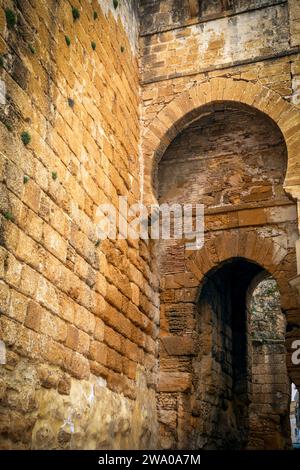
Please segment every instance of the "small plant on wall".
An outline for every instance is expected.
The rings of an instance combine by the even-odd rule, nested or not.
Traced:
[[[36,51],[33,45],[31,44],[29,44],[28,47],[31,53],[34,54],[36,53]]]
[[[115,9],[117,9],[119,4],[118,0],[113,0],[113,5]]]
[[[8,29],[13,29],[16,24],[16,15],[14,11],[6,7],[5,12],[6,21]]]
[[[92,49],[95,50],[96,48],[96,42],[92,41],[91,44]]]
[[[6,211],[5,213],[4,211],[4,215],[3,213],[5,219],[9,221],[13,221],[14,220],[14,216],[13,215],[10,211]]]
[[[70,37],[66,35],[65,38],[66,43],[68,47],[71,45],[71,41]]]
[[[79,19],[80,17],[80,13],[78,9],[74,7],[72,7],[72,12],[73,20],[75,21]]]
[[[75,101],[71,98],[68,98],[68,103],[69,107],[73,109],[75,105]]]
[[[30,136],[29,132],[25,131],[21,133],[21,139],[24,145],[28,145],[29,144],[31,140],[31,136]]]

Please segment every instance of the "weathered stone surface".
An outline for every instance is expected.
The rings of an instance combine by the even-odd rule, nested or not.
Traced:
[[[250,332],[252,343],[252,402],[249,409],[249,417],[250,433],[248,447],[252,449],[263,448],[278,449],[288,447],[290,443],[289,418],[290,385],[287,372],[286,357],[286,350],[284,345],[286,324],[286,319],[281,310],[280,301],[280,294],[276,282],[271,279],[265,279],[254,289],[249,308],[249,312],[251,316],[250,327]],[[267,405],[269,410],[263,409]]]
[[[111,391],[107,386],[106,380],[92,375],[88,380],[67,379],[59,369],[43,365],[37,371],[35,365],[25,360],[17,360],[14,378],[3,368],[0,372],[0,383],[5,386],[1,399],[2,406],[6,405],[6,420],[1,421],[0,425],[1,433],[6,433],[6,441],[2,438],[0,448],[6,448],[10,439],[10,447],[17,448],[48,449],[89,449],[152,448],[156,446],[155,401],[155,392],[148,390],[144,372],[139,368],[136,380],[138,393],[135,401],[131,400],[122,395]],[[22,412],[22,421],[16,416],[16,407]]]
[[[183,355],[190,355],[194,354],[195,350],[194,340],[190,337],[172,336],[165,337],[167,336],[161,338],[162,343],[166,350],[169,355],[179,356]]]
[[[299,129],[300,116],[299,1],[233,0],[193,1],[167,0],[121,1],[75,2],[80,16],[74,21],[70,4],[42,1],[0,2],[0,338],[6,350],[6,364],[0,366],[0,447],[4,449],[55,448],[227,448],[288,448],[286,419],[288,396],[285,357],[290,377],[300,387],[300,373],[291,362],[292,342],[300,337],[299,302],[297,295],[296,242],[300,222],[295,200],[300,198]],[[205,204],[205,244],[201,250],[185,250],[185,240],[159,243],[128,239],[100,241],[96,230],[97,208],[102,202],[118,207],[118,196],[127,196],[130,203],[156,202],[155,185],[161,201]],[[279,328],[284,325],[279,313],[260,310],[254,321],[257,337],[248,352],[243,348],[251,329],[241,300],[261,269],[271,274],[277,283],[287,321],[286,352],[282,343],[263,343],[272,331],[269,319]],[[8,28],[4,9],[13,8],[18,22]]]
[[[119,196],[129,196],[131,203],[139,203],[141,163],[139,156],[140,123],[139,116],[138,19],[137,2],[123,1],[116,7],[108,0],[70,5],[59,3],[52,5],[43,0],[39,2],[15,2],[11,6],[0,0],[0,52],[1,56],[0,107],[1,251],[0,276],[0,340],[5,343],[8,361],[1,371],[4,383],[11,384],[1,396],[0,415],[5,415],[9,423],[1,422],[0,448],[108,448],[155,447],[157,438],[155,406],[156,326],[158,322],[157,281],[152,280],[151,254],[147,246],[129,245],[126,240],[99,241],[96,229],[96,211],[99,204],[110,202],[117,208]],[[13,28],[7,28],[5,10],[9,7],[13,8],[17,21]],[[74,22],[72,6],[78,8],[79,18]],[[144,375],[140,368],[144,361],[149,367]],[[23,389],[19,386],[23,377]]]
[[[284,348],[276,353],[274,345],[261,349],[259,344],[253,343],[252,350],[246,351],[242,345],[247,343],[247,332],[250,320],[245,317],[236,334],[231,326],[242,321],[233,319],[228,325],[225,321],[239,309],[239,318],[247,314],[248,305],[235,306],[236,297],[250,295],[251,281],[255,282],[259,270],[266,270],[274,276],[281,294],[281,308],[289,312],[300,307],[294,291],[288,287],[288,280],[296,269],[294,241],[297,237],[297,216],[295,204],[290,201],[283,188],[286,163],[288,157],[285,139],[279,128],[274,127],[273,121],[252,108],[234,103],[241,100],[261,110],[270,109],[277,96],[269,89],[254,85],[249,86],[243,81],[215,77],[199,85],[190,84],[188,77],[173,81],[173,87],[166,88],[161,76],[160,83],[155,84],[159,98],[154,92],[145,106],[145,114],[151,105],[158,113],[157,121],[177,120],[179,133],[164,151],[154,145],[153,163],[161,156],[158,167],[158,193],[160,203],[202,203],[205,207],[205,246],[197,252],[184,249],[185,273],[180,263],[184,243],[165,242],[160,245],[161,285],[161,308],[160,393],[177,393],[177,412],[178,426],[174,429],[174,413],[168,413],[163,403],[160,408],[161,444],[167,447],[190,445],[195,448],[255,448],[288,448],[290,441],[288,430],[288,400],[289,392]],[[284,320],[278,310],[274,310],[272,320],[268,319],[269,311],[264,309],[264,298],[261,310],[254,322],[258,335],[269,338],[271,325],[282,329],[279,340],[283,341]],[[205,285],[209,284],[217,269],[230,267],[230,261],[236,267],[215,281],[216,285],[198,305]],[[181,356],[180,342],[176,350],[176,339],[194,334],[195,351],[184,350],[189,355]],[[182,394],[180,374],[190,373],[192,377],[193,389]],[[194,104],[199,109],[190,116],[182,102],[188,88]],[[269,430],[265,439],[256,423],[260,416],[264,422],[269,422]],[[166,105],[161,112],[158,103],[164,93],[169,93],[173,98],[165,98]],[[248,375],[251,379],[234,383],[234,377]],[[207,101],[221,100],[226,96],[229,101],[207,105]],[[261,358],[269,363],[251,366],[252,359],[257,362]],[[187,275],[198,280],[198,286],[190,285]],[[291,124],[285,119],[283,129],[291,133]],[[178,99],[175,92],[177,82],[181,84]],[[284,107],[275,106],[274,113],[278,115]],[[225,301],[226,295],[232,296],[228,306]],[[161,67],[170,70],[167,60]],[[175,384],[172,376],[173,370],[177,373]],[[290,109],[291,119],[298,119]],[[166,36],[166,43],[172,41],[171,36]],[[231,278],[236,280],[232,285],[227,284]],[[145,179],[147,191],[152,191]],[[267,418],[263,406],[268,406]],[[184,396],[181,407],[178,400]],[[169,334],[176,336],[169,341]],[[281,420],[275,423],[279,415]]]
[[[158,390],[161,392],[185,392],[190,389],[191,385],[191,375],[187,373],[167,372],[169,373],[161,373],[159,379]]]
[[[156,34],[152,35],[150,42],[148,36],[142,37],[142,44],[144,51],[142,62],[143,77],[145,81],[152,81],[170,76],[183,75],[200,72],[203,70],[225,65],[230,66],[232,62],[239,62],[253,59],[253,56],[265,56],[271,53],[287,50],[289,46],[288,10],[287,5],[281,6],[275,6],[258,10],[251,8],[247,11],[247,2],[232,2],[236,10],[243,9],[244,13],[236,16],[234,22],[222,14],[218,9],[213,22],[202,22],[189,25],[186,21],[185,14],[187,9],[182,11],[183,7],[182,3],[175,0],[168,0],[167,7],[163,1],[157,1],[157,9],[164,9],[165,13],[158,11],[156,15],[151,14],[142,19],[145,32],[153,30]],[[167,14],[169,6],[170,12],[175,8],[182,12],[177,17],[179,22],[186,25],[185,29],[176,28],[163,32],[159,30],[167,28],[166,20],[173,21],[173,16]],[[201,8],[201,16],[205,16],[210,7],[206,5]],[[143,9],[145,13],[154,5],[146,1]],[[203,2],[213,5],[212,9],[216,9],[217,2]],[[264,28],[257,29],[257,23],[264,25]],[[176,49],[178,52],[175,57],[172,52]],[[237,31],[244,33],[237,36]],[[179,53],[182,49],[184,55]]]

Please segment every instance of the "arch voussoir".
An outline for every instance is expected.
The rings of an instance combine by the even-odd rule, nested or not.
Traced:
[[[239,239],[237,233],[224,233],[215,238],[215,249],[218,255],[220,263],[221,262],[227,259],[239,256],[239,242],[238,244]]]
[[[260,266],[272,275],[282,290],[283,295],[288,291],[290,296],[292,291],[289,285],[288,280],[289,276],[287,266],[284,270],[280,267],[284,263],[288,266],[289,263],[287,250],[274,241],[260,236],[254,231],[248,232],[230,232],[219,235],[212,240],[209,240],[201,250],[195,251],[186,259],[186,273],[190,272],[197,277],[199,282],[213,269],[224,262],[231,259],[238,258],[243,258]],[[211,253],[216,253],[212,258]],[[290,277],[294,274],[291,271]]]

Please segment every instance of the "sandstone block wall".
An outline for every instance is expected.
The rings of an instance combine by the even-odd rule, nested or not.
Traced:
[[[282,295],[282,307],[288,314],[288,347],[299,334],[300,323],[297,300],[288,280],[296,276],[297,211],[295,201],[287,198],[283,190],[285,156],[289,163],[290,187],[294,197],[300,198],[299,140],[300,64],[299,0],[201,0],[198,11],[191,11],[187,0],[149,0],[133,1],[91,0],[0,0],[0,339],[5,345],[8,363],[0,368],[0,448],[141,448],[196,445],[202,409],[191,407],[192,373],[197,376],[200,394],[204,387],[196,373],[194,333],[199,287],[206,273],[230,257],[244,257],[266,268],[275,277]],[[206,217],[207,243],[201,252],[186,253],[175,244],[167,249],[162,280],[158,271],[158,246],[134,240],[100,241],[95,229],[97,207],[103,202],[118,206],[118,196],[127,196],[129,204],[153,197],[153,148],[165,148],[191,119],[198,118],[200,95],[210,102],[224,95],[235,98],[273,115],[285,136],[271,143],[268,130],[259,135],[257,152],[264,154],[267,169],[260,155],[246,152],[250,164],[244,165],[240,156],[227,156],[227,170],[232,162],[240,168],[211,190],[201,185],[201,199],[210,210]],[[203,369],[210,381],[213,363],[205,356],[211,345],[210,329],[203,332]],[[218,175],[218,155],[214,149],[207,179],[213,182]],[[233,132],[235,148],[250,137]],[[158,440],[156,385],[159,380],[158,412],[162,434]],[[295,384],[300,384],[300,374],[288,363]],[[184,196],[200,196],[195,184],[190,192],[185,188]],[[180,172],[190,179],[195,162]],[[197,176],[207,169],[200,157]],[[156,357],[160,343],[160,373]],[[218,135],[218,119],[211,128]],[[225,330],[228,346],[232,332]],[[190,444],[191,422],[195,439]],[[189,138],[194,140],[196,130],[191,129]],[[270,356],[265,350],[256,359]],[[226,135],[232,138],[229,121]],[[154,122],[161,111],[161,122]],[[290,152],[285,155],[285,143]]]
[[[285,341],[286,317],[281,308],[281,299],[277,284],[273,278],[265,278],[257,285],[253,292],[249,292],[250,333],[252,354],[252,400],[249,411],[250,437],[248,447],[254,449],[273,447],[280,449],[289,447],[291,436],[289,418],[289,409],[291,397],[291,386],[287,371]]]
[[[247,294],[249,282],[257,275],[255,268],[273,272],[280,282],[281,304],[291,322],[297,307],[297,296],[289,289],[288,281],[296,272],[294,244],[298,234],[295,205],[283,191],[283,182],[286,165],[286,146],[281,133],[267,117],[253,110],[228,102],[204,106],[198,117],[176,137],[166,151],[158,165],[158,195],[160,203],[202,203],[205,207],[205,246],[198,253],[190,254],[181,241],[166,241],[160,244],[161,306],[161,329],[159,399],[159,418],[161,426],[161,444],[166,447],[174,446],[211,449],[244,447],[281,448],[288,446],[290,441],[288,426],[288,383],[284,344],[275,347],[265,350],[255,346],[251,349],[248,331],[251,326],[251,317],[243,299]],[[264,244],[269,238],[274,243],[269,252],[274,261],[267,262]],[[268,424],[265,441],[261,438],[259,420]],[[232,262],[233,269],[214,279],[214,270],[229,269]],[[261,324],[260,332],[269,337],[270,326]],[[245,258],[255,263],[251,269],[238,258]],[[254,248],[257,236],[262,241],[261,251]],[[280,323],[278,305],[273,317]],[[277,261],[273,258],[278,248],[282,253]],[[282,394],[284,401],[278,399],[278,393]],[[281,338],[286,334],[284,325]]]
[[[299,43],[297,28],[297,21],[299,6],[297,1],[293,0],[277,2],[275,1],[231,2],[233,7],[232,16],[222,9],[220,1],[212,2],[200,2],[214,7],[214,16],[200,16],[192,20],[188,11],[187,2],[180,2],[185,8],[185,15],[181,15],[181,11],[176,3],[177,21],[173,24],[175,14],[169,14],[175,1],[156,2],[158,11],[156,15],[149,15],[150,2],[145,1],[141,3],[145,13],[141,18],[141,43],[142,52],[141,71],[143,75],[143,92],[145,129],[158,112],[177,95],[195,85],[217,76],[224,77],[232,76],[236,81],[243,80],[261,83],[297,105],[298,101],[299,87],[298,81]],[[255,30],[251,32],[251,24]]]
[[[0,367],[0,448],[144,448],[156,446],[155,384],[156,370],[156,342],[158,319],[158,300],[153,291],[157,282],[151,272],[151,262],[147,248],[142,242],[98,241],[95,226],[97,205],[108,202],[118,206],[118,196],[128,196],[130,204],[140,200],[139,125],[139,85],[137,36],[138,32],[137,8],[134,2],[92,1],[19,1],[3,0],[0,4],[0,24],[1,84],[5,89],[5,100],[0,105],[1,242],[0,255],[0,339],[6,344],[7,364]]]
[[[297,27],[298,1],[200,1],[198,12],[192,12],[187,2],[167,1],[150,2],[146,0],[141,3],[141,63],[143,110],[144,153],[146,157],[145,185],[151,202],[157,196],[165,201],[188,200],[205,203],[206,247],[199,253],[187,254],[182,245],[175,243],[161,246],[163,275],[162,279],[160,387],[161,395],[159,405],[162,446],[193,445],[194,430],[205,422],[207,410],[201,408],[193,414],[196,379],[203,389],[203,384],[191,366],[199,338],[191,346],[188,340],[195,335],[200,321],[197,315],[199,279],[204,279],[210,269],[216,269],[219,262],[238,256],[253,260],[274,274],[280,285],[282,307],[288,315],[288,330],[286,346],[290,348],[292,340],[299,336],[299,306],[296,291],[292,291],[288,281],[296,277],[295,243],[298,237],[296,204],[283,191],[285,169],[271,170],[268,164],[268,151],[273,165],[278,155],[275,144],[267,144],[271,132],[261,140],[267,145],[256,152],[264,161],[260,171],[256,162],[254,171],[242,176],[236,192],[228,180],[241,169],[237,161],[231,165],[235,133],[224,134],[224,149],[219,137],[230,122],[229,113],[218,129],[218,118],[215,119],[215,129],[208,132],[209,120],[218,115],[218,104],[225,110],[240,101],[260,109],[281,125],[285,119],[278,117],[289,110],[295,115],[295,122],[299,122],[299,100],[298,79],[299,45]],[[288,159],[295,185],[294,197],[298,197],[299,169],[299,157],[289,148]],[[199,370],[205,384],[216,370],[208,356]],[[240,134],[237,140],[242,159],[250,166],[256,157],[242,150],[242,139]],[[204,337],[204,350],[210,350],[209,326],[201,330]],[[296,138],[296,127],[294,137],[289,133],[283,140],[283,145],[289,146]],[[299,373],[288,359],[289,371],[299,383]],[[261,184],[265,176],[272,188],[269,193]],[[175,342],[177,336],[178,353],[168,345]],[[244,189],[255,182],[261,189]],[[260,252],[266,249],[266,242],[270,248],[269,254]],[[218,161],[214,160],[219,150],[222,156]],[[203,112],[203,125],[197,121]],[[294,127],[287,121],[283,128]],[[198,159],[203,149],[203,163]],[[278,206],[271,208],[277,198]],[[260,139],[256,134],[255,147]],[[218,400],[217,395],[212,395],[212,400]],[[148,15],[151,8],[154,14]]]

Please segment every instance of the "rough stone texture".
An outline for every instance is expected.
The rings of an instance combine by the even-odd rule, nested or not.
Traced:
[[[282,133],[287,150],[287,171],[282,180],[288,194],[299,200],[300,192],[298,141],[299,137],[298,86],[299,43],[298,38],[298,1],[291,0],[287,2],[267,2],[270,14],[263,23],[259,19],[265,15],[266,2],[208,2],[212,9],[210,18],[201,18],[201,10],[193,18],[186,2],[181,2],[182,10],[177,4],[176,14],[167,6],[175,2],[155,2],[156,9],[151,19],[146,13],[142,18],[142,34],[141,45],[149,60],[144,60],[143,64],[147,71],[143,84],[143,123],[144,127],[143,146],[145,158],[145,199],[150,203],[154,202],[157,196],[158,183],[157,172],[159,160],[164,173],[163,158],[176,138],[179,143],[184,132],[188,132],[206,110],[207,104],[225,101],[224,106],[242,103],[262,111],[277,123]],[[220,196],[212,183],[212,194],[206,182],[206,165],[201,166],[200,157],[196,165],[196,172],[202,183],[198,188],[198,199],[206,203],[209,209],[205,219],[207,232],[205,247],[200,254],[189,256],[185,267],[183,246],[175,243],[163,247],[165,276],[162,280],[161,334],[168,336],[172,328],[173,334],[191,334],[195,328],[195,306],[192,299],[197,297],[197,287],[201,278],[221,261],[239,254],[265,267],[274,274],[281,292],[281,306],[287,314],[286,348],[289,377],[300,386],[299,369],[291,364],[291,343],[299,337],[299,302],[296,291],[300,292],[300,275],[296,276],[295,253],[297,257],[299,274],[299,217],[296,213],[296,207],[266,207],[267,200],[258,202],[263,193],[254,195],[254,202],[232,210],[228,207],[209,208],[209,204],[220,203]],[[208,46],[204,41],[200,49],[195,46],[193,61],[189,63],[181,58],[190,56],[191,38],[198,44],[202,29],[214,31],[220,23],[232,24],[242,20],[243,15],[256,19],[260,26],[258,34],[262,34],[253,48],[252,58],[244,60],[242,56],[232,64],[231,55],[237,52],[239,41],[227,48],[220,42],[208,50],[208,60],[213,53],[224,61],[216,67],[205,61],[198,51]],[[182,394],[172,400],[172,426],[169,430],[166,416],[162,422],[162,446],[187,445],[186,436],[190,436],[190,424],[187,418],[185,430],[173,423],[179,422],[179,396],[182,404]],[[287,31],[289,44],[286,51],[263,50],[264,37],[272,23],[273,13],[279,8],[285,12],[288,6],[289,18],[283,29],[275,27],[274,33],[278,38],[277,45],[281,43],[281,31]],[[183,183],[183,176],[177,173],[180,189],[197,199],[196,179],[181,166],[180,170],[187,177],[188,183]],[[178,368],[183,372],[190,371],[191,357],[180,357],[180,362],[169,356],[169,367]],[[185,145],[192,153],[192,161],[196,162],[194,145],[186,138]],[[211,166],[208,175],[212,181],[218,173]],[[219,182],[220,193],[223,194],[230,188]],[[166,392],[159,404],[159,409],[164,410]],[[190,415],[187,394],[185,400],[187,413],[185,417]],[[160,363],[165,367],[166,362],[164,349]],[[201,141],[195,132],[190,131],[190,137]],[[238,192],[236,203],[247,194]],[[165,193],[171,196],[172,189],[170,184]],[[168,178],[176,179],[169,168]],[[173,201],[181,195],[173,191]],[[284,260],[284,253],[287,248],[291,251]],[[239,35],[243,37],[244,29],[239,28]],[[183,157],[187,165],[193,166],[188,159]],[[178,55],[176,43],[182,52]],[[173,58],[164,62],[173,52]],[[149,4],[146,0],[143,4],[148,8]],[[239,4],[244,11],[238,12]],[[273,200],[274,192],[268,196]],[[218,170],[223,167],[217,162]],[[281,440],[276,446],[284,445]],[[293,252],[296,243],[297,253]],[[289,284],[295,289],[290,291]],[[272,239],[275,243],[272,249]]]
[[[111,202],[117,207],[119,195],[128,196],[131,204],[140,200],[139,121],[139,80],[137,56],[138,42],[137,8],[134,2],[121,2],[116,10],[110,0],[68,2],[0,1],[0,51],[3,61],[0,73],[6,87],[7,103],[0,106],[1,173],[0,330],[11,366],[2,367],[0,448],[42,448],[156,447],[155,371],[156,365],[157,299],[154,293],[156,281],[152,276],[150,256],[144,256],[144,242],[110,241],[99,242],[96,232],[96,209],[100,203]],[[16,14],[16,24],[8,29],[4,9],[11,8]],[[32,140],[25,145],[21,139],[22,132],[28,132]],[[73,21],[72,7],[78,8],[81,17]]]
[[[273,126],[271,122],[265,123],[264,116],[250,110],[244,110],[228,104],[224,110],[224,105],[209,107],[203,110],[204,117],[199,119],[176,137],[162,159],[159,166],[159,197],[161,202],[182,202],[186,201],[205,204],[208,208],[225,207],[231,205],[246,204],[255,205],[279,201],[289,203],[288,198],[282,187],[283,177],[286,170],[286,149],[281,134]],[[170,166],[172,170],[170,175]]]
[[[291,343],[300,337],[299,302],[300,284],[299,211],[300,189],[299,133],[300,19],[299,0],[218,0],[197,2],[169,0],[120,1],[116,9],[111,0],[37,1],[0,0],[0,246],[0,339],[6,344],[7,364],[1,367],[0,398],[0,448],[147,448],[151,447],[260,448],[288,447],[285,406],[287,398],[283,356],[287,358],[289,377],[300,387],[300,370],[291,363]],[[206,242],[202,250],[187,253],[182,243],[150,244],[134,240],[105,241],[100,244],[95,230],[97,205],[110,202],[117,208],[118,196],[128,196],[129,203],[155,201],[155,185],[165,189],[161,197],[204,202],[206,209]],[[251,353],[246,297],[256,275],[270,273],[278,286],[287,322],[286,344],[255,343]],[[4,8],[15,10],[17,24],[7,28]],[[208,275],[223,286],[212,301],[213,284],[209,283]],[[163,254],[163,273],[158,272],[157,256]],[[80,18],[73,21],[71,6],[79,10]],[[283,407],[275,409],[279,392]],[[161,159],[159,182],[156,170]],[[267,430],[262,437],[261,423]],[[240,333],[245,341],[236,341]]]
[[[289,391],[284,340],[285,326],[278,304],[270,316],[270,307],[266,306],[266,296],[261,294],[261,311],[256,317],[250,313],[246,300],[258,276],[270,272],[278,283],[282,308],[293,316],[298,305],[295,293],[288,288],[288,281],[295,273],[295,242],[297,238],[296,207],[283,190],[287,150],[281,133],[271,120],[257,111],[226,102],[203,107],[198,117],[181,131],[167,149],[158,165],[158,195],[160,203],[202,203],[205,207],[205,245],[200,251],[190,252],[180,240],[160,243],[161,301],[161,347],[160,351],[159,414],[162,447],[217,449],[246,448],[288,448],[290,444],[289,421]],[[177,398],[171,412],[165,398],[169,392]],[[196,346],[193,350],[181,347],[184,338]],[[251,335],[259,330],[260,335],[251,346]],[[174,346],[178,337],[178,350],[169,346],[172,334]],[[270,342],[260,344],[261,339]]]
[[[259,283],[252,293],[249,306],[250,324],[250,335],[252,342],[252,401],[249,408],[249,418],[250,434],[248,447],[254,449],[267,448],[280,449],[289,447],[290,443],[289,406],[290,402],[290,382],[288,378],[286,364],[286,350],[284,344],[286,325],[286,318],[281,310],[280,295],[276,282],[272,278],[267,278]]]
[[[275,281],[270,278],[261,281],[253,291],[249,308],[251,317],[250,334],[253,341],[276,340],[281,341],[284,339],[286,324],[285,316],[281,310],[280,297],[280,293]]]
[[[15,374],[13,380],[8,367],[1,369],[1,382],[2,404],[11,409],[9,415],[3,410],[0,415],[2,436],[1,443],[2,448],[12,448],[25,449],[29,446],[33,449],[98,449],[147,448],[155,446],[155,421],[153,417],[153,409],[151,404],[155,398],[155,392],[148,389],[143,372],[139,370],[137,374],[137,396],[135,401],[129,399],[122,395],[108,389],[106,380],[92,375],[86,380],[70,379],[59,370],[45,365],[37,366],[26,361],[20,361],[14,356],[13,370]],[[25,413],[26,419],[22,419]]]
[[[258,10],[251,11],[232,17],[226,17],[181,28],[171,30],[142,38],[142,47],[144,52],[142,58],[142,68],[143,78],[145,82],[190,74],[198,73],[203,70],[209,70],[230,65],[234,63],[243,62],[282,52],[289,49],[288,7],[286,3]],[[258,23],[261,27],[257,28]]]
[[[255,8],[267,7],[282,2],[274,0],[207,0],[196,1],[192,2],[199,5],[195,9],[195,15],[192,14],[189,0],[160,0],[153,2],[153,0],[141,0],[140,4],[140,8],[142,20],[141,25],[141,35],[151,34],[159,31],[163,31],[195,23],[199,21],[203,22],[234,14],[257,9]],[[295,18],[298,17],[294,14]]]

